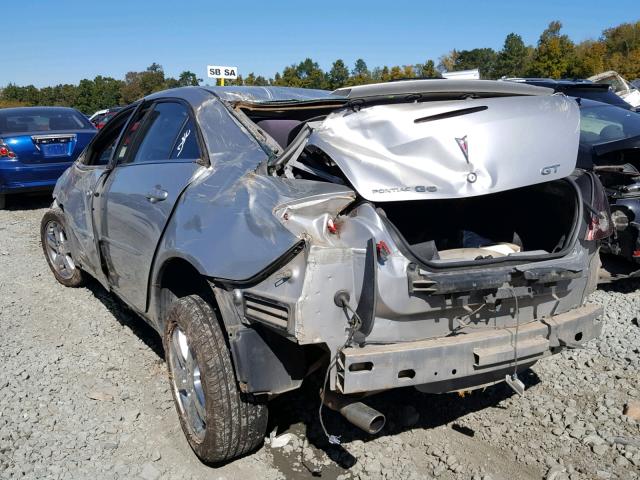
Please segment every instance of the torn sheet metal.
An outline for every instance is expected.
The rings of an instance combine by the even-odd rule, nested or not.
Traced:
[[[231,102],[242,101],[256,103],[290,101],[308,101],[325,99],[331,95],[330,91],[314,89],[268,86],[226,86],[224,87],[206,87],[206,90],[214,94],[223,100]]]
[[[379,105],[356,111],[345,109],[330,115],[311,135],[308,144],[319,147],[334,160],[361,196],[371,201],[387,201],[458,198],[488,194],[563,178],[571,174],[575,167],[579,141],[579,112],[576,102],[562,95],[475,99],[471,100]]]

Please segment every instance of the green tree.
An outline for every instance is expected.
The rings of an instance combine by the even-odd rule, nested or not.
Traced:
[[[369,70],[365,61],[361,58],[356,60],[354,67],[351,73],[350,83],[354,85],[360,85],[369,83],[372,81],[371,74]]]
[[[603,30],[602,39],[609,53],[613,53],[617,52],[626,55],[630,54],[633,51],[640,48],[640,21],[633,23],[625,23],[612,28]]]
[[[441,78],[440,73],[436,70],[435,64],[433,60],[429,59],[424,64],[420,64],[417,66],[419,71],[419,75],[421,78],[425,78],[429,79],[434,78]]]
[[[115,79],[111,77],[104,77],[99,75],[94,78],[93,82],[94,86],[93,95],[93,108],[91,112],[100,109],[120,105],[122,102],[120,91],[124,83],[123,81]]]
[[[574,45],[568,36],[560,33],[562,26],[561,22],[553,20],[540,36],[529,71],[529,74],[533,76],[555,78],[561,78],[567,74],[574,60]]]
[[[318,64],[309,58],[307,58],[297,66],[297,71],[298,75],[302,82],[301,86],[305,88],[311,88],[322,89],[327,87],[327,77]]]
[[[600,41],[587,40],[582,42],[575,47],[573,60],[567,73],[569,77],[581,78],[585,78],[604,71],[607,57],[606,45]]]
[[[301,62],[285,67],[281,75],[277,73],[274,79],[274,85],[284,86],[306,88],[315,88],[319,89],[326,88],[328,83],[327,75],[323,72],[318,63],[308,58]]]
[[[177,88],[181,86],[178,80],[172,77],[166,77],[163,83],[163,85],[162,89],[168,89]]]
[[[342,59],[339,59],[334,62],[330,71],[328,75],[328,85],[330,89],[334,90],[341,87],[345,86],[349,80],[349,71]]]
[[[456,52],[457,55],[454,61],[454,69],[451,71],[457,71],[474,69],[478,68],[482,78],[494,78],[493,72],[497,56],[496,52],[490,48],[477,48],[470,50],[463,50]]]
[[[453,49],[453,50],[439,58],[438,70],[442,72],[447,72],[454,71],[456,67],[457,57],[458,59],[459,54],[457,50]]]
[[[525,75],[528,57],[528,51],[520,35],[513,33],[509,33],[506,38],[502,49],[497,55],[494,67],[493,76],[498,79],[503,76],[512,77],[521,77]]]
[[[265,86],[269,85],[269,81],[262,76],[259,75],[257,76],[252,72],[247,75],[247,76],[244,80],[244,85],[253,86]]]
[[[144,72],[128,72],[125,76],[124,84],[121,89],[121,94],[122,98],[125,103],[130,103],[140,98],[155,92],[162,90],[167,87],[164,72],[161,65],[154,62]]]
[[[602,40],[606,49],[606,69],[610,69],[615,70],[623,76],[629,79],[640,78],[640,21],[633,23],[625,23],[603,31]]]
[[[179,86],[199,86],[203,79],[198,78],[196,74],[190,71],[184,71],[179,75],[178,82]]]

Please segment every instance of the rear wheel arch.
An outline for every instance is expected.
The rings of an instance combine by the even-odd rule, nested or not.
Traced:
[[[162,334],[167,328],[167,315],[172,305],[179,299],[196,295],[206,301],[213,309],[216,315],[218,324],[224,336],[226,345],[230,351],[237,380],[243,392],[256,394],[271,393],[281,393],[298,388],[304,376],[305,365],[309,358],[315,358],[315,354],[275,334],[261,333],[255,329],[242,324],[239,315],[235,310],[229,292],[223,292],[218,296],[209,277],[201,273],[193,263],[181,257],[172,257],[163,262],[159,269],[152,286],[155,306],[157,331]],[[291,363],[301,367],[292,370]],[[259,364],[254,362],[255,357],[260,359]],[[265,377],[265,371],[270,372]]]
[[[156,317],[158,322],[159,330],[162,331],[164,327],[164,317],[170,304],[176,299],[195,294],[200,296],[212,304],[215,309],[219,310],[211,287],[204,276],[200,272],[192,263],[180,257],[173,257],[166,260],[159,269],[155,280],[152,285],[152,293],[155,299]]]

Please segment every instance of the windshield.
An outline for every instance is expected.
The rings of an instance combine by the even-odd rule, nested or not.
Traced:
[[[0,110],[0,134],[15,133],[25,133],[51,131],[93,129],[93,126],[78,112],[74,110],[60,109],[50,109],[26,108],[24,109],[10,109]]]
[[[606,105],[591,105],[587,106],[583,105],[580,110],[581,114],[581,134],[580,141],[585,144],[592,145],[623,139],[640,135],[640,114],[629,111],[618,107]]]

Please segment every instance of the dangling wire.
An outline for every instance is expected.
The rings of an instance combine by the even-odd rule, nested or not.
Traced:
[[[513,377],[515,378],[517,377],[518,357],[518,344],[519,322],[520,318],[519,317],[519,309],[518,298],[515,291],[513,287],[509,287],[515,302],[515,307],[516,325],[514,345],[514,357],[515,355],[514,364],[514,370]]]
[[[350,328],[345,342],[342,347],[339,348],[330,362],[326,372],[321,393],[321,401],[318,413],[321,427],[329,443],[335,445],[340,445],[341,443],[340,436],[333,435],[329,434],[323,420],[322,412],[324,405],[325,392],[327,388],[329,379],[330,372],[336,364],[340,354],[351,342],[355,333],[361,326],[362,322],[358,314],[345,302],[343,304],[343,310],[348,319]],[[352,313],[351,319],[349,317],[348,311]]]

